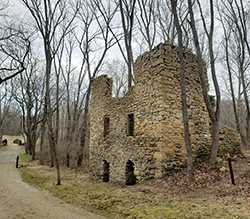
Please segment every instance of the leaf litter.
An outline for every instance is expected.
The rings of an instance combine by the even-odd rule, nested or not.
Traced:
[[[250,164],[247,159],[236,155],[232,160],[236,186],[232,185],[229,173],[220,171],[221,167],[228,167],[226,158],[212,167],[206,162],[199,163],[194,166],[196,181],[191,184],[189,183],[186,169],[167,174],[164,178],[145,181],[134,186],[127,186],[120,182],[110,182],[106,183],[98,179],[89,177],[88,174],[80,170],[78,172],[77,179],[74,175],[74,170],[62,168],[62,186],[55,186],[52,182],[55,173],[50,168],[30,164],[26,170],[22,170],[23,179],[31,184],[36,177],[32,178],[32,174],[38,174],[38,180],[43,174],[49,181],[37,184],[39,187],[49,190],[53,195],[63,199],[65,202],[80,206],[98,214],[104,215],[108,218],[250,218]]]

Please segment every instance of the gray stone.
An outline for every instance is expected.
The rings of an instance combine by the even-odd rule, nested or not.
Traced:
[[[147,114],[151,113],[151,109],[149,108],[147,108],[146,111]]]
[[[161,163],[169,163],[174,162],[170,159],[166,160],[161,160]]]
[[[161,121],[166,119],[167,118],[163,115],[158,115],[158,117],[157,115],[155,119],[158,121]]]

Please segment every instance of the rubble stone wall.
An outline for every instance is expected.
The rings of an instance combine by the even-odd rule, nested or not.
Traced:
[[[126,181],[126,165],[128,161],[132,161],[134,165],[134,173],[139,181],[152,178],[158,178],[162,177],[169,171],[177,169],[186,164],[186,150],[184,142],[184,135],[182,119],[181,94],[180,85],[180,68],[178,52],[178,47],[166,43],[159,45],[152,50],[138,57],[135,63],[135,84],[123,98],[116,98],[112,97],[112,80],[105,75],[103,75],[93,80],[92,85],[90,128],[90,174],[102,178],[104,173],[104,163],[109,163],[109,180],[116,181]],[[203,98],[199,77],[198,65],[196,56],[187,49],[185,53],[186,66],[185,64],[187,98],[191,145],[194,153],[199,153],[199,149],[206,146],[208,141],[210,141],[209,122],[209,118]],[[131,112],[134,116],[134,136],[127,136],[128,116]],[[109,119],[108,129],[108,135],[104,136],[105,118]]]
[[[222,157],[222,158],[227,156],[227,153],[229,153],[232,155],[237,154],[241,154],[241,141],[240,134],[238,134],[236,130],[227,126],[224,126],[219,129],[219,143],[218,156]]]

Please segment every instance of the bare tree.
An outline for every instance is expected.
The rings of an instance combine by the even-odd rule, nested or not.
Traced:
[[[140,11],[135,14],[138,21],[139,29],[142,35],[144,40],[146,41],[148,49],[152,51],[153,47],[156,37],[156,32],[157,34],[156,28],[157,18],[155,9],[156,7],[156,2],[153,0],[138,0],[139,10]],[[138,14],[139,12],[139,16]]]
[[[43,104],[44,87],[42,82],[44,81],[43,75],[41,73],[42,69],[39,67],[40,62],[38,58],[34,58],[30,55],[26,63],[27,67],[23,73],[16,80],[19,85],[17,89],[13,94],[15,99],[19,104],[19,105],[22,110],[22,122],[23,130],[26,135],[27,139],[27,143],[25,146],[25,150],[28,155],[29,152],[32,156],[32,159],[35,160],[36,156],[36,144],[38,137],[38,126],[42,119],[42,108]]]
[[[223,60],[225,64],[225,68],[228,73],[228,78],[230,86],[229,88],[229,92],[231,96],[236,126],[237,131],[241,136],[242,146],[245,150],[249,148],[250,134],[250,115],[249,100],[248,96],[249,92],[249,80],[248,73],[250,62],[249,63],[250,51],[250,47],[248,37],[249,32],[248,31],[247,24],[249,23],[249,19],[246,15],[249,11],[245,4],[247,3],[241,0],[239,1],[235,1],[226,1],[221,3],[223,4],[217,6],[219,11],[220,17],[220,21],[222,25],[224,33],[223,43],[224,51],[224,56]],[[242,121],[242,108],[245,108],[245,116],[243,117],[245,121]],[[235,83],[235,78],[237,82]]]
[[[220,123],[220,127],[227,126],[232,128],[236,130],[237,130],[235,119],[234,111],[233,106],[232,100],[229,98],[225,98],[221,100],[221,110]],[[242,117],[241,119],[243,119]]]
[[[128,67],[128,89],[130,89],[132,85],[133,78],[134,62],[132,47],[132,39],[133,33],[132,35],[133,30],[135,13],[135,8],[136,0],[119,0],[120,15],[121,15],[122,24],[124,36],[125,46],[127,54],[125,59],[125,55],[124,57]]]
[[[192,153],[189,136],[189,129],[187,111],[186,93],[185,78],[185,67],[184,54],[182,40],[182,31],[179,22],[177,14],[177,0],[171,0],[172,11],[174,15],[174,20],[178,35],[178,46],[180,62],[180,74],[181,90],[182,108],[182,112],[184,131],[184,136],[187,153],[187,168],[189,179],[190,183],[191,182],[195,181],[195,178],[193,168],[193,164]]]
[[[167,41],[172,44],[178,43],[177,42],[177,30],[175,29],[174,20],[174,16],[172,12],[170,0],[157,0],[156,3],[156,7],[154,10],[158,11],[155,13],[157,18],[157,33],[158,37],[162,40]],[[188,47],[190,43],[191,38],[190,37],[190,27],[187,21],[187,18],[189,14],[188,12],[188,8],[186,4],[186,1],[182,0],[178,0],[177,5],[178,9],[177,14],[181,28],[182,28],[183,34],[182,33],[183,39],[182,39],[184,47]]]
[[[194,16],[193,8],[193,4],[191,0],[188,0],[189,11],[190,17],[190,25],[192,29],[194,44],[196,49],[196,53],[198,61],[198,66],[199,70],[202,89],[204,100],[211,120],[212,126],[212,146],[210,160],[210,164],[213,165],[215,164],[218,150],[219,136],[218,132],[219,127],[220,105],[220,92],[218,82],[216,75],[215,66],[215,59],[213,49],[213,45],[214,23],[214,9],[213,0],[210,0],[210,27],[208,31],[205,19],[203,13],[202,8],[199,1],[197,0],[200,11],[202,21],[204,30],[206,34],[208,40],[209,52],[209,58],[212,77],[215,89],[216,95],[216,106],[214,111],[208,93],[207,89],[207,85],[205,75],[205,71],[203,63],[201,51],[201,47],[199,42],[197,30],[195,21]]]
[[[61,97],[60,90],[60,77],[62,73],[62,65],[64,50],[64,43],[65,39],[63,39],[59,50],[58,51],[55,58],[54,59],[54,70],[56,78],[56,89],[55,106],[56,115],[55,130],[55,140],[56,146],[58,143],[59,134],[60,124],[59,120],[60,108],[60,95]]]
[[[8,85],[4,88],[2,84],[1,94],[2,93],[0,104],[1,111],[0,112],[0,134],[3,135],[20,135],[21,131],[21,120],[20,116],[21,112],[20,108],[16,102],[12,94],[15,92],[15,87],[12,85],[16,82],[12,82],[14,83],[10,85]],[[5,93],[4,89],[5,90],[7,91]]]
[[[174,26],[174,18],[173,14],[171,10],[171,6],[169,5],[169,1],[165,0],[158,0],[157,3],[157,17],[159,30],[158,33],[164,41],[167,41],[171,43],[172,44],[174,44],[174,40],[176,39],[177,33]]]
[[[4,87],[4,89],[2,85],[0,100],[0,140],[2,143],[2,137],[4,133],[6,125],[11,121],[9,120],[13,118],[8,118],[9,113],[10,111],[10,107],[12,103],[13,98],[12,91],[14,91],[14,87],[7,85],[5,82]]]
[[[27,34],[24,29],[22,25],[20,23],[20,26],[15,28],[16,27],[5,27],[7,28],[1,27],[0,30],[0,75],[1,73],[0,80],[0,85],[4,82],[13,78],[24,71],[25,69],[25,62],[27,57],[30,50],[30,45],[29,36],[26,36]]]
[[[6,20],[7,15],[5,14],[0,14],[2,25],[0,28],[0,84],[5,87],[3,94],[0,98],[0,135],[2,139],[2,137],[6,120],[6,116],[10,108],[10,104],[12,103],[14,90],[13,83],[12,79],[21,73],[25,70],[25,63],[28,57],[30,50],[30,35],[25,29],[24,25],[18,22],[12,18]],[[9,6],[9,1],[1,1],[0,10],[1,13]],[[6,82],[10,80],[10,84]]]
[[[117,58],[118,59],[114,59],[108,62],[107,62],[105,70],[106,74],[110,76],[113,80],[113,95],[116,97],[120,97],[124,96],[127,91],[127,87],[124,86],[127,84],[127,65],[121,60]]]
[[[78,9],[78,3],[75,11],[69,11],[72,7],[70,6],[68,1],[64,0],[45,1],[37,0],[21,0],[22,3],[27,7],[35,21],[38,30],[43,40],[44,47],[44,51],[46,63],[46,90],[44,110],[44,123],[47,123],[49,132],[49,137],[51,152],[52,152],[51,156],[55,156],[56,167],[57,171],[57,185],[61,185],[60,178],[60,171],[59,162],[57,157],[56,150],[55,134],[53,129],[52,120],[52,109],[50,97],[50,80],[51,76],[52,62],[65,36],[74,28],[72,25],[77,13]],[[50,165],[53,166],[53,163]]]
[[[84,105],[84,101],[86,94],[86,87],[84,83],[84,79],[86,75],[86,71],[83,71],[84,63],[86,62],[82,62],[82,65],[79,70],[73,65],[73,54],[76,48],[76,40],[72,32],[67,37],[64,43],[64,47],[66,58],[66,65],[63,65],[62,61],[59,61],[62,73],[63,80],[65,85],[66,92],[65,99],[66,105],[65,109],[66,115],[66,130],[65,135],[63,138],[66,143],[66,164],[69,168],[70,164],[70,153],[72,150],[72,144],[77,144],[78,138],[77,140],[77,135],[79,123],[82,113],[82,109]]]
[[[111,27],[111,23],[117,10],[117,7],[112,7],[112,2],[109,0],[104,4],[100,0],[96,0],[92,2],[87,2],[82,5],[79,15],[79,19],[82,23],[84,27],[80,38],[77,38],[78,44],[83,57],[83,61],[82,70],[87,72],[88,80],[88,87],[86,93],[84,109],[83,116],[83,121],[80,127],[80,131],[81,135],[80,140],[80,151],[77,164],[79,167],[82,163],[83,159],[83,150],[85,146],[87,157],[84,158],[88,160],[88,149],[87,144],[89,136],[89,107],[90,101],[91,83],[92,79],[96,77],[102,65],[108,50],[116,43],[114,36],[110,33]],[[99,48],[98,53],[94,56],[93,54],[94,60],[91,56],[92,52],[91,48]],[[92,34],[91,31],[91,26],[96,24],[98,25],[97,31]],[[98,44],[95,43],[98,41]]]

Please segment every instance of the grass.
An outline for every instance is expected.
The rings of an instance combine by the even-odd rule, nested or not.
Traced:
[[[24,181],[38,188],[47,190],[57,197],[60,198],[66,202],[78,206],[82,206],[88,210],[101,215],[107,216],[107,218],[160,218],[241,218],[245,218],[244,213],[234,207],[235,203],[234,201],[230,204],[224,204],[223,200],[218,200],[218,198],[205,197],[202,195],[191,195],[175,196],[162,192],[157,191],[153,189],[146,183],[138,184],[134,186],[126,186],[114,183],[105,183],[99,180],[90,179],[86,174],[80,172],[76,175],[72,170],[66,169],[62,169],[62,178],[61,180],[63,185],[59,186],[55,186],[55,170],[47,167],[30,167],[21,169],[21,176]]]
[[[20,154],[19,156],[20,162],[25,163],[31,160],[32,159],[31,156],[24,154]]]

